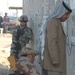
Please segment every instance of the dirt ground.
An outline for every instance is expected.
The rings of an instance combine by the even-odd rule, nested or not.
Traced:
[[[10,48],[12,40],[12,35],[9,33],[5,34],[0,34],[0,75],[8,75],[9,69],[10,68],[9,65],[10,65],[8,61],[8,57],[10,54]]]
[[[0,34],[0,48],[5,48],[10,46],[11,44],[11,36],[12,38],[11,34]]]

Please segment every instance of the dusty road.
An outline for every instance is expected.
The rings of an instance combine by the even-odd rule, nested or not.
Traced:
[[[0,48],[5,48],[10,46],[11,44],[11,34],[0,34]]]
[[[0,34],[0,75],[8,75],[9,69],[9,65],[10,65],[7,59],[10,54],[10,49],[11,43],[12,39],[11,41],[12,37],[11,34],[7,33],[9,34]]]

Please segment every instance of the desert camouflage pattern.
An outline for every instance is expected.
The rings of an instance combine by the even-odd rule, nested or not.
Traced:
[[[29,74],[27,75],[40,75],[40,74],[36,69],[33,63],[26,57],[21,57],[17,63],[17,67],[19,65],[21,65],[21,68]],[[22,74],[24,73],[20,71]]]
[[[18,26],[14,27],[14,28],[11,33],[12,33],[12,39],[11,50],[11,54],[15,55],[15,54],[17,50],[20,50],[27,45],[25,44],[28,44],[29,42],[29,40],[31,40],[33,36],[32,30],[26,25],[22,26]]]

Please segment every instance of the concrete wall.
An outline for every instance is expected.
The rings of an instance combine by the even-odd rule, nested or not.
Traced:
[[[39,28],[41,24],[41,23],[46,17],[47,16],[52,12],[55,6],[55,4],[61,2],[59,1],[64,1],[62,0],[23,0],[23,14],[26,14],[27,15],[29,19],[29,23],[28,23],[31,28],[33,29],[34,37],[34,41],[32,45],[35,49],[40,50],[39,47],[39,43],[38,45],[39,42],[39,38],[38,40],[39,36]],[[67,39],[66,47],[67,61],[67,75],[75,75],[75,58],[74,60],[75,54],[74,55],[75,51],[75,8],[74,3],[75,1],[73,0],[63,0],[70,4],[73,10],[72,14],[71,14],[69,19],[64,23],[64,29]]]
[[[46,17],[46,16],[50,14],[51,10],[49,10],[54,8],[54,6],[52,6],[52,4],[55,5],[55,1],[53,0],[23,0],[23,5],[24,9],[23,10],[23,14],[26,14],[28,16],[29,20],[29,24],[32,28],[34,33],[34,48],[39,50],[39,46],[38,45],[39,41],[38,38],[39,36],[38,37],[39,33],[38,27],[40,27],[41,23]]]

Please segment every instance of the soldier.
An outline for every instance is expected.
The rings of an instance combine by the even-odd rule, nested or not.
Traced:
[[[27,48],[24,47],[21,52],[21,57],[18,61],[17,64],[17,68],[21,73],[21,75],[40,75],[40,74],[37,70],[34,65],[35,56],[39,54],[37,51],[27,47]]]
[[[26,15],[22,15],[19,19],[20,23],[20,25],[15,27],[12,33],[12,38],[11,51],[11,55],[13,55],[17,58],[18,58],[18,54],[19,54],[21,49],[26,46],[27,43],[28,45],[29,41],[30,39],[31,41],[33,34],[31,28],[30,28],[27,26],[28,18]]]
[[[12,31],[12,42],[11,47],[10,56],[13,55],[14,55],[17,60],[19,57],[20,52],[24,46],[25,48],[27,43],[28,44],[31,39],[32,39],[33,35],[31,28],[30,28],[27,26],[28,18],[26,15],[22,15],[19,19],[20,25],[19,25],[15,27],[14,28]],[[10,73],[10,75],[11,75],[11,74]]]

